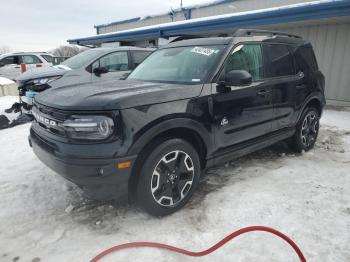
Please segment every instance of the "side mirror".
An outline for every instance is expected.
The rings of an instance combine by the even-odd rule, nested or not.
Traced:
[[[132,72],[127,72],[129,73],[125,73],[121,76],[123,77],[120,77],[120,80],[124,80],[127,79],[127,78],[130,74]]]
[[[241,86],[250,85],[252,82],[252,77],[250,73],[244,70],[232,70],[227,73],[221,77],[217,86],[217,92],[221,93],[225,93],[231,91],[231,86]]]
[[[232,86],[239,86],[250,85],[252,82],[252,77],[250,73],[244,70],[232,70],[225,74],[224,80],[227,85]]]
[[[104,67],[98,67],[100,68],[95,68],[93,71],[93,72],[96,76],[100,77],[101,74],[104,74],[109,72],[108,68]]]
[[[0,63],[0,67],[3,67],[5,64],[1,62]]]

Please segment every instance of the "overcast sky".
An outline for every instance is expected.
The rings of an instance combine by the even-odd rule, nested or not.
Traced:
[[[180,5],[180,0],[99,0],[95,1],[81,0],[61,0],[57,1],[43,0],[2,0],[0,4],[0,47],[7,46],[11,48],[11,51],[48,51],[58,46],[67,44],[66,40],[72,38],[94,35],[96,32],[93,25],[101,24],[126,19],[169,11],[171,7],[177,9]],[[208,0],[183,0],[184,6],[208,2]]]

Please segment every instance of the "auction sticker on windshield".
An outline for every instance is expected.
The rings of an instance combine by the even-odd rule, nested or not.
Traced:
[[[208,56],[213,55],[211,54],[216,53],[220,50],[208,48],[202,47],[194,47],[191,51],[191,52],[200,54]]]

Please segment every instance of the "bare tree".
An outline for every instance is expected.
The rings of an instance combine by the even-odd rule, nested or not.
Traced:
[[[82,51],[79,47],[75,46],[59,46],[59,47],[51,51],[52,54],[59,57],[71,57],[81,52]]]
[[[0,55],[3,54],[11,52],[13,50],[8,46],[0,46]]]

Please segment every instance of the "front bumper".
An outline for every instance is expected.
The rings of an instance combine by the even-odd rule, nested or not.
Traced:
[[[62,151],[62,147],[70,147],[70,144],[66,144],[41,137],[32,128],[29,137],[29,143],[37,157],[45,164],[54,171],[81,188],[89,198],[101,200],[112,200],[125,201],[128,197],[128,183],[136,156],[129,156],[121,158],[106,158],[93,156],[93,158],[87,157],[80,157],[78,151],[76,155],[67,155]],[[131,165],[129,168],[121,169],[117,168],[118,163],[124,162],[126,161],[131,161]],[[81,145],[80,151],[86,151],[86,145]],[[103,144],[98,145],[103,147]]]

